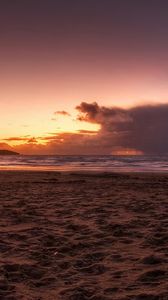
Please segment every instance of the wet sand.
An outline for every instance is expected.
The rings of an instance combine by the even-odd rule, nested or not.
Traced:
[[[0,171],[0,178],[0,283],[0,299],[11,300],[25,299],[64,300],[122,300],[168,300],[168,175],[132,174],[89,174],[47,172]]]

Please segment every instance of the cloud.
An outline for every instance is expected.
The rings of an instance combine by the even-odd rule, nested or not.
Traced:
[[[91,103],[83,102],[76,107],[77,111],[77,121],[99,124],[100,128],[98,132],[83,130],[79,130],[75,133],[52,133],[50,136],[38,137],[37,140],[33,137],[21,138],[21,144],[14,147],[16,151],[23,153],[30,154],[72,154],[76,155],[89,154],[138,154],[168,154],[168,104],[148,105],[139,106],[127,109],[116,107],[112,107],[100,106],[97,102]],[[9,141],[20,140],[16,136],[15,138],[5,139]]]
[[[92,134],[97,134],[97,131],[89,130],[81,130],[83,129],[79,130],[78,129],[78,133],[85,134],[94,135]]]
[[[106,146],[108,149],[111,145],[112,150],[117,147],[123,148],[133,149],[148,154],[164,154],[168,153],[168,104],[149,105],[139,106],[128,109],[124,109],[116,107],[108,107],[100,106],[95,102],[90,104],[83,101],[79,106],[76,107],[79,113],[77,118],[78,120],[90,122],[94,123],[98,123],[101,127],[97,137],[100,141],[100,143],[104,143],[108,138],[108,142]]]
[[[27,143],[34,144],[38,143],[37,139],[34,137],[30,138],[26,141],[29,142]]]
[[[34,137],[30,137],[30,135],[22,137],[11,137],[4,139],[3,140],[3,141],[12,142],[21,142],[34,143],[38,143],[37,139]],[[43,139],[40,137],[38,137],[38,139]]]
[[[111,108],[103,106],[99,106],[96,102],[90,103],[83,102],[78,106],[76,108],[79,112],[78,116],[77,117],[78,120],[83,121],[94,123],[97,123],[101,125],[107,126],[107,124],[111,125],[117,123],[125,122],[126,121],[130,121],[130,118],[128,112],[125,110],[124,109],[115,107]]]
[[[10,142],[21,141],[27,141],[30,139],[27,137],[10,137],[2,140]]]
[[[67,116],[71,116],[70,113],[67,112],[67,111],[61,110],[63,111],[57,111],[53,113],[56,115],[60,115]]]
[[[128,136],[130,145],[133,145],[148,154],[164,154],[168,153],[168,104],[164,104],[160,105],[152,105],[137,107],[135,107],[130,110],[130,114],[133,122],[127,126],[129,134]]]

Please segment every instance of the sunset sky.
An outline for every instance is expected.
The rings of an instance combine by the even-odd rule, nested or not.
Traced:
[[[167,133],[168,129],[168,7],[168,1],[163,0],[30,0],[1,0],[0,6],[0,149],[13,149],[25,154],[143,154],[168,153]]]

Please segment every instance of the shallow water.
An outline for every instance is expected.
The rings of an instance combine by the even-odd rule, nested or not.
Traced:
[[[116,172],[120,171],[125,172],[168,172],[168,156],[114,156],[110,155],[90,156],[70,156],[50,155],[52,156],[42,155],[37,156],[33,155],[31,156],[25,155],[20,155],[16,156],[0,156],[0,169],[16,169],[27,170],[31,169],[36,170],[48,170],[79,171],[87,170],[94,171],[109,171]]]

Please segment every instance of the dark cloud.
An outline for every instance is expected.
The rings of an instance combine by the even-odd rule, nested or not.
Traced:
[[[147,154],[162,154],[168,153],[168,104],[152,105],[146,105],[132,108],[128,109],[124,109],[116,107],[108,107],[100,106],[95,102],[90,104],[83,102],[77,107],[78,112],[79,110],[78,120],[96,123],[100,124],[101,128],[97,136],[97,138],[101,143],[105,144],[106,149],[111,149],[112,150],[116,147],[134,149],[141,151]]]
[[[90,104],[90,103],[83,102],[78,106],[76,108],[79,112],[78,116],[77,117],[78,120],[83,121],[100,124],[103,127],[101,128],[107,130],[111,131],[114,127],[115,129],[116,124],[122,123],[129,122],[131,121],[130,117],[127,111],[121,108],[116,107],[108,108],[110,107],[100,106],[95,102]]]
[[[128,134],[130,145],[133,145],[148,154],[164,154],[168,153],[168,138],[167,140],[168,134],[168,103],[163,105],[144,106],[132,108],[129,112],[132,119],[133,120],[131,124],[127,124]]]

